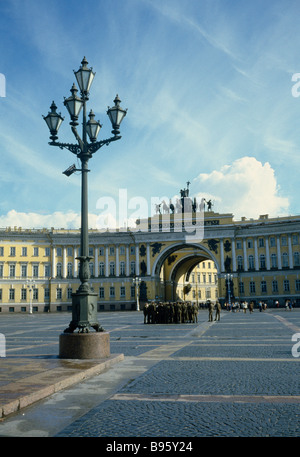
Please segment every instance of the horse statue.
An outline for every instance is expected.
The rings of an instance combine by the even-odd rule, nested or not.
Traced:
[[[182,212],[182,205],[180,200],[178,199],[176,199],[176,212],[178,213]]]
[[[163,214],[168,214],[169,212],[169,207],[166,203],[164,199],[161,204],[162,206]]]
[[[174,214],[175,210],[175,208],[170,198],[170,202],[169,207],[171,211],[172,214]]]

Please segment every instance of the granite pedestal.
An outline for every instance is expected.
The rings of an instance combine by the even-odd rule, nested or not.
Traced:
[[[88,333],[64,333],[59,336],[59,357],[66,359],[99,359],[110,357],[110,336],[108,332],[90,332]]]

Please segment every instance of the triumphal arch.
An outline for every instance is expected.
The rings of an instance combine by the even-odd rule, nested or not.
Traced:
[[[169,205],[158,207],[155,216],[137,220],[134,228],[107,230],[91,229],[89,233],[90,265],[90,282],[97,295],[98,310],[121,310],[136,309],[137,292],[141,310],[145,303],[153,300],[166,301],[188,300],[199,303],[207,300],[234,301],[264,301],[269,306],[282,306],[290,299],[296,306],[300,306],[300,216],[272,217],[265,214],[255,219],[245,219],[235,220],[233,214],[215,212],[210,201],[189,199],[186,194],[182,194],[179,203],[186,202],[186,210]],[[49,229],[33,230],[8,227],[0,230],[0,312],[27,312],[30,306],[35,312],[72,310],[72,293],[78,288],[78,258],[80,247],[80,230]]]

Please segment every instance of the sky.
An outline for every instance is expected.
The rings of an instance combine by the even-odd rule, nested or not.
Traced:
[[[69,124],[70,118],[63,103],[75,81],[74,71],[78,70],[84,55],[96,74],[91,87],[87,110],[92,109],[102,126],[98,140],[110,138],[112,128],[106,112],[118,93],[123,108],[128,110],[121,126],[121,139],[97,151],[89,162],[89,226],[96,229],[103,214],[107,213],[121,227],[126,219],[155,214],[155,202],[171,199],[173,203],[189,182],[190,197],[212,199],[214,212],[232,213],[236,221],[242,217],[255,218],[267,213],[270,217],[299,215],[300,114],[300,37],[299,16],[300,0],[145,0],[0,0],[0,184],[0,227],[14,226],[28,228],[80,228],[80,172],[68,177],[61,173],[73,163],[80,167],[75,155],[68,150],[49,145],[49,131],[43,118],[49,111],[51,103],[55,102],[64,119],[59,131],[59,142],[76,143]]]

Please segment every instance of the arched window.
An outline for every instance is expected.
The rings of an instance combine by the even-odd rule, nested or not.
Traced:
[[[253,255],[249,255],[248,259],[249,263],[249,269],[251,269],[249,270],[254,269],[254,259]]]
[[[125,263],[126,262],[122,261],[120,263],[120,275],[125,275]]]
[[[104,276],[105,272],[105,267],[104,262],[100,262],[99,265],[99,276]]]
[[[260,262],[260,267],[261,269],[265,269],[266,267],[266,262],[265,255],[263,254],[261,254],[259,258]]]
[[[243,257],[239,255],[238,257],[237,255],[237,266],[238,270],[243,270]]]
[[[271,253],[271,267],[273,268],[277,268],[277,255],[273,253],[272,255]]]
[[[110,276],[114,276],[115,274],[115,262],[111,261],[113,262],[110,262]]]
[[[288,267],[289,265],[288,258],[288,254],[289,253],[285,252],[282,255],[282,266],[284,267]]]
[[[94,275],[94,263],[90,262],[89,264],[90,276],[93,277]]]
[[[73,265],[70,261],[67,265],[67,277],[70,278],[73,276]]]
[[[57,263],[56,272],[57,270],[57,277],[60,278],[62,277],[62,265],[61,263]]]
[[[130,266],[130,270],[131,274],[135,274],[136,272],[136,266],[135,261],[131,261]]]

